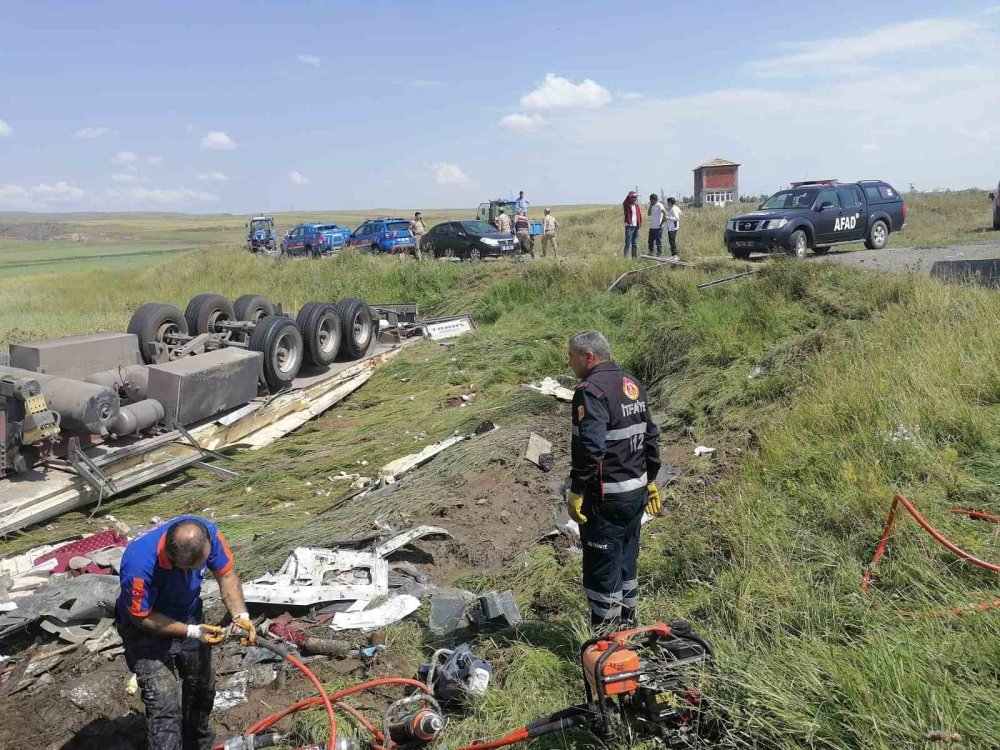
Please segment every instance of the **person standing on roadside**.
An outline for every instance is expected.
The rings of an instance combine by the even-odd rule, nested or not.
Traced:
[[[519,192],[519,196],[515,203],[515,214],[527,216],[529,204],[531,203],[525,199],[523,190]]]
[[[630,191],[623,202],[624,218],[624,247],[623,251],[624,257],[637,258],[637,246],[639,230],[642,223],[642,211],[635,191]]]
[[[681,211],[677,205],[675,198],[669,197],[667,200],[668,207],[667,212],[667,232],[671,254],[673,258],[679,259],[676,237],[679,230],[679,226]]]
[[[533,249],[533,243],[530,231],[530,223],[527,215],[518,213],[515,217],[514,222],[515,235],[519,244],[519,251],[522,255],[529,254],[534,258]]]
[[[501,207],[495,221],[495,225],[498,231],[504,233],[511,233],[511,222],[510,217],[506,214],[505,209]]]
[[[421,240],[426,231],[426,225],[422,219],[422,215],[420,211],[416,211],[409,227],[415,241],[414,257],[418,260],[422,259],[421,248]]]
[[[648,210],[648,214],[650,221],[648,232],[647,248],[650,255],[662,256],[663,252],[662,241],[663,230],[666,219],[666,209],[660,201],[658,195],[654,193],[650,195],[650,205]]]
[[[541,246],[542,250],[542,256],[546,258],[547,252],[547,248],[551,246],[554,257],[558,258],[558,247],[556,234],[558,226],[558,222],[551,213],[551,209],[547,208],[544,210],[543,227],[542,242]]]

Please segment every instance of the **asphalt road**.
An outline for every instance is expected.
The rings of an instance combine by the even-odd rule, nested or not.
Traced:
[[[835,248],[825,256],[807,256],[811,259],[829,261],[868,270],[876,270],[897,273],[917,273],[928,274],[934,262],[940,260],[959,260],[1000,258],[1000,232],[985,235],[983,243],[919,249],[890,246],[881,250],[852,250],[850,246],[839,251]]]

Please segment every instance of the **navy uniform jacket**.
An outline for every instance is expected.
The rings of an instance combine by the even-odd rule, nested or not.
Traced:
[[[645,391],[637,379],[625,372],[614,362],[605,362],[594,367],[576,388],[572,402],[571,491],[594,500],[611,500],[631,497],[645,490],[647,484],[653,480],[660,468],[658,428],[652,420]]]

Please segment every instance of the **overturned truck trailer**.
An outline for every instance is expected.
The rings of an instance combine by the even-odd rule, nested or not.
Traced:
[[[171,304],[147,303],[134,312],[127,333],[100,333],[12,345],[0,373],[0,535],[103,500],[193,465],[232,476],[226,469],[204,463],[226,447],[261,448],[319,414],[363,384],[378,365],[395,355],[409,337],[455,335],[473,327],[467,316],[444,320],[418,321],[416,305],[370,305],[356,297],[336,303],[309,302],[292,318],[261,295],[246,295],[231,303],[219,294],[196,295],[183,313]]]

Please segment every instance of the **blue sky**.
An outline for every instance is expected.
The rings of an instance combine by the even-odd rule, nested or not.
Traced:
[[[461,207],[522,188],[539,203],[617,202],[629,188],[690,194],[692,168],[715,155],[741,162],[742,192],[769,192],[802,177],[885,178],[902,189],[996,185],[1000,167],[1000,9],[973,2],[807,2],[660,4],[513,2],[487,6],[468,2],[102,2],[62,3],[9,0],[4,5],[5,40],[0,56],[0,210],[165,210],[242,212],[377,207]]]

